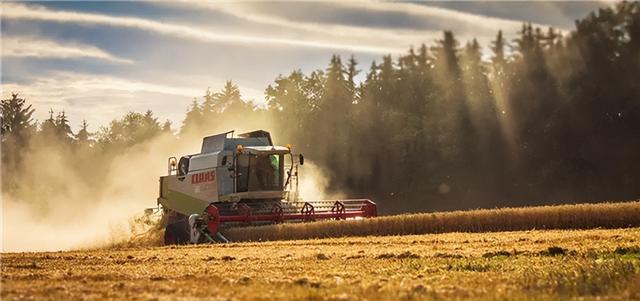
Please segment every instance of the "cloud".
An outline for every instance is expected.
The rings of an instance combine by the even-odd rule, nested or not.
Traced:
[[[191,86],[176,86],[153,82],[134,80],[115,76],[64,72],[52,72],[45,76],[32,78],[25,83],[2,83],[2,99],[9,97],[12,92],[17,92],[37,109],[33,117],[41,121],[49,117],[48,112],[51,108],[55,111],[65,110],[68,114],[73,128],[77,129],[83,118],[89,120],[92,130],[97,130],[99,126],[107,125],[111,120],[119,118],[128,111],[143,112],[150,108],[160,120],[168,119],[172,121],[174,125],[179,125],[184,117],[185,110],[194,98],[200,98],[205,92],[207,85],[197,83],[197,78]],[[239,86],[244,98],[251,99],[263,92],[244,86]],[[223,85],[224,81],[216,81],[211,90],[217,91]]]
[[[204,93],[202,88],[176,87],[166,85],[137,81],[132,81],[124,78],[108,76],[102,76],[91,74],[85,74],[66,72],[55,72],[46,77],[37,78],[27,86],[12,84],[3,84],[3,90],[22,91],[26,89],[35,96],[38,96],[49,100],[50,102],[57,103],[66,96],[76,94],[84,94],[96,91],[101,91],[110,90],[123,93],[139,92],[143,91],[182,96],[194,97]],[[102,92],[94,92],[98,94]]]
[[[121,117],[124,112],[131,111],[140,112],[151,108],[161,119],[168,118],[176,123],[180,121],[188,104],[193,98],[204,94],[204,88],[198,87],[179,87],[148,82],[131,80],[119,77],[65,72],[53,72],[45,77],[37,77],[24,84],[18,83],[2,83],[3,98],[8,97],[11,92],[17,92],[36,108],[34,118],[41,120],[47,119],[50,108],[56,111],[65,110],[69,115],[73,128],[77,127],[83,118],[89,120],[94,130],[114,119]]]
[[[384,49],[384,47],[388,50],[386,53],[398,53],[405,52],[410,44],[417,44],[426,41],[430,41],[442,35],[441,31],[437,30],[427,30],[384,28],[373,28],[358,26],[300,21],[298,20],[294,21],[274,15],[259,12],[255,7],[241,3],[231,4],[227,3],[205,2],[196,2],[189,4],[201,8],[213,10],[227,14],[242,20],[254,23],[285,28],[291,31],[304,32],[305,36],[320,40],[329,38],[334,41],[363,43]],[[382,46],[383,45],[395,45],[395,47]]]
[[[244,44],[261,44],[289,46],[344,50],[359,52],[382,53],[394,52],[398,49],[393,48],[353,44],[333,43],[329,41],[322,41],[299,39],[274,38],[250,35],[240,33],[234,34],[217,33],[192,26],[173,24],[165,22],[160,22],[141,18],[112,16],[90,13],[85,13],[66,11],[53,11],[43,7],[22,5],[23,4],[4,3],[2,17],[9,19],[45,21],[64,23],[80,23],[135,28],[152,32],[183,38],[194,39],[205,42]]]
[[[311,38],[316,40],[329,39],[334,42],[353,43],[389,48],[388,53],[404,53],[410,45],[429,44],[441,37],[443,30],[453,30],[459,39],[464,41],[476,38],[486,46],[501,28],[506,36],[511,36],[520,30],[523,21],[518,21],[501,18],[462,12],[451,9],[408,3],[356,2],[311,3],[294,3],[278,6],[276,5],[250,2],[230,3],[187,1],[192,8],[217,11],[251,23],[271,26],[272,32],[284,32],[280,29],[286,29],[286,33]],[[410,22],[411,26],[395,24],[402,20],[406,21],[411,16],[415,22]],[[384,20],[383,27],[371,25],[379,20]],[[168,5],[183,7],[185,2],[174,3]],[[533,24],[534,26],[548,27],[544,24]]]
[[[64,59],[79,58],[91,58],[132,65],[133,61],[128,59],[117,57],[96,47],[90,45],[72,44],[62,44],[56,41],[43,39],[36,37],[26,36],[16,37],[6,36],[2,38],[2,57],[20,57],[43,58],[60,58]]]
[[[429,6],[426,4],[377,2],[356,2],[342,1],[334,4],[344,7],[383,12],[391,12],[414,16],[436,21],[446,28],[447,24],[460,24],[459,26],[471,32],[480,33],[490,33],[494,34],[500,29],[507,30],[511,28],[520,28],[524,21],[519,21],[464,12],[451,9]],[[534,23],[533,26],[544,27],[549,27],[545,24]]]
[[[590,12],[616,3],[613,1],[606,1],[602,2],[594,1],[438,1],[436,2],[429,2],[428,5],[438,7],[480,15],[496,17],[504,19],[524,21],[550,25],[560,29],[568,30],[574,28],[574,20],[582,18],[590,13]]]

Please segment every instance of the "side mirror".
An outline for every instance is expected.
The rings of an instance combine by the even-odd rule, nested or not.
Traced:
[[[299,163],[300,165],[304,165],[304,156],[301,154],[299,154]]]

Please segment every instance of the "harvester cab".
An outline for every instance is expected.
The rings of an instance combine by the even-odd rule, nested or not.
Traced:
[[[168,158],[168,175],[160,177],[160,192],[158,203],[164,214],[166,225],[164,238],[166,244],[174,244],[228,241],[220,232],[226,227],[241,225],[251,225],[289,221],[311,221],[317,219],[339,219],[376,216],[376,204],[368,200],[302,201],[298,193],[298,166],[304,164],[303,154],[293,154],[290,144],[286,147],[273,145],[271,133],[261,130],[241,134],[235,137],[233,131],[203,138],[201,153],[177,157]]]

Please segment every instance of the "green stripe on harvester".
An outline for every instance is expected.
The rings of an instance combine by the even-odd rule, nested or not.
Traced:
[[[159,198],[159,201],[162,205],[180,213],[188,216],[192,214],[202,214],[209,203],[208,201],[196,198],[183,193],[168,189],[163,197]]]

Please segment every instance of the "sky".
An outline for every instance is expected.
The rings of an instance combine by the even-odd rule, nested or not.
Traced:
[[[244,99],[264,105],[264,89],[278,77],[299,69],[306,73],[326,67],[332,54],[337,54],[346,59],[353,54],[362,70],[367,70],[373,60],[379,61],[386,53],[396,57],[423,43],[432,44],[441,37],[444,30],[451,30],[462,44],[476,37],[485,48],[501,29],[510,40],[515,37],[523,22],[530,22],[538,26],[557,28],[566,33],[573,28],[574,21],[585,16],[591,11],[610,4],[604,2],[355,2],[199,2],[173,1],[167,2],[1,2],[1,84],[3,100],[16,91],[36,109],[34,116],[39,121],[48,118],[50,109],[57,113],[64,110],[69,118],[73,129],[77,131],[83,119],[88,121],[91,132],[130,111],[143,112],[150,108],[161,121],[170,120],[174,129],[179,128],[185,112],[194,98],[200,99],[207,89],[218,90],[230,79],[239,86]]]

